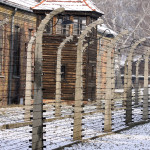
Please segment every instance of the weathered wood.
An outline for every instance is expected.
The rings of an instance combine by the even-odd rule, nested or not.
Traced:
[[[43,57],[44,61],[43,62],[43,70],[44,74],[43,79],[44,94],[44,98],[47,99],[55,99],[56,79],[57,54],[58,48],[62,42],[67,37],[63,36],[50,36],[44,35],[43,48]],[[62,50],[61,59],[61,64],[66,66],[66,75],[64,80],[62,81],[61,82],[61,91],[62,99],[66,100],[71,99],[73,100],[74,99],[75,81],[75,73],[76,55],[76,48],[77,38],[75,37],[73,41],[66,43]],[[70,94],[71,95],[66,95],[66,94],[69,90]]]
[[[69,31],[71,36],[72,34],[73,36],[73,24],[72,24],[68,27],[70,27]],[[70,16],[70,20],[73,21],[74,19],[74,17],[72,16]]]
[[[57,18],[55,15],[53,18],[53,30],[52,31],[54,36],[56,34],[56,30]]]
[[[56,68],[57,52],[58,48],[62,42],[66,37],[64,36],[56,36],[48,35],[44,34],[43,39],[43,73],[44,71],[43,80],[43,87],[45,90],[43,91],[43,95],[44,99],[55,99],[56,79],[55,80],[56,74]],[[76,64],[77,46],[76,44],[78,40],[76,36],[74,36],[74,39],[70,42],[66,43],[65,46],[62,51],[62,63],[66,68],[66,74],[65,78],[61,83],[62,88],[60,89],[62,90],[61,95],[62,95],[61,99],[64,100],[74,100],[75,90],[75,80]],[[83,60],[83,72],[84,70],[83,76],[84,84],[83,82],[84,93],[83,98],[84,96],[84,100],[91,99],[92,99],[91,93],[92,89],[91,87],[95,87],[96,83],[96,73],[94,73],[93,79],[91,79],[92,73],[91,75],[92,69],[92,65],[96,66],[96,54],[97,48],[96,50],[97,45],[95,41],[94,43],[90,44],[89,45],[86,52],[83,55],[84,59]],[[89,43],[90,43],[89,39],[87,38],[84,44]],[[87,75],[89,79],[89,80],[88,84],[87,82]],[[93,91],[93,94],[95,94],[95,91]],[[68,93],[68,90],[70,94],[66,94]]]

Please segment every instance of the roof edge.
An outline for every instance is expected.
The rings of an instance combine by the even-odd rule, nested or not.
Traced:
[[[10,7],[19,9],[20,10],[26,11],[32,13],[34,12],[32,11],[34,10],[30,9],[30,7],[26,7],[25,5],[23,9],[22,5],[13,4],[13,5],[10,3],[5,1],[1,1],[0,4],[2,4]]]
[[[99,8],[96,7],[96,6],[93,6],[96,7],[96,9],[94,9],[93,8],[89,6],[89,4],[86,2],[86,0],[83,0],[83,1],[87,7],[89,7],[91,9],[91,11],[98,13],[98,14],[101,14],[101,16],[104,15],[104,12],[101,11]],[[42,4],[47,1],[46,0],[43,0],[33,7],[31,7],[32,10],[39,10],[35,8],[39,6]],[[94,4],[93,5],[96,5],[93,3],[93,1],[89,1]],[[45,9],[45,10],[48,10],[48,9]],[[96,10],[96,9],[98,9]],[[97,11],[97,10],[99,10]],[[44,10],[44,9],[43,10]]]

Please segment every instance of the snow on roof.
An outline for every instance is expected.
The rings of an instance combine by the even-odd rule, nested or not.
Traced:
[[[105,35],[103,36],[111,35],[115,36],[113,37],[117,36],[117,33],[114,31],[108,28],[105,24],[100,24],[102,25],[98,25],[97,28],[98,33],[103,34]]]
[[[36,0],[28,0],[30,1],[24,0],[0,0],[0,4],[1,3],[14,7],[28,11],[32,11],[31,8],[32,7],[38,4],[38,3],[34,1]]]
[[[62,7],[64,7],[66,11],[93,11],[97,12],[101,14],[105,14],[103,12],[98,9],[94,3],[90,0],[42,0],[41,2],[33,7],[32,6],[33,10],[52,10]]]

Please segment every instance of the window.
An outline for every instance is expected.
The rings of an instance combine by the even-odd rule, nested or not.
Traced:
[[[80,32],[85,29],[86,25],[86,17],[74,17],[74,35],[78,35],[82,33]]]
[[[64,80],[65,80],[66,76],[66,66],[62,65],[61,68],[61,79]]]
[[[18,76],[20,75],[20,28],[17,26],[15,26],[14,39],[14,46],[13,61],[13,75]]]
[[[62,25],[61,23],[66,20],[69,20],[70,19],[69,16],[58,16],[57,20],[58,18],[56,28],[56,31],[57,29],[56,34],[65,35],[69,35],[69,25]]]
[[[52,19],[46,24],[45,28],[44,33],[47,33],[52,34],[53,30],[53,19]],[[47,16],[43,15],[41,17],[41,21]]]
[[[53,20],[52,19],[46,24],[45,31],[47,33],[52,34],[53,30]]]
[[[61,25],[63,18],[61,17],[59,17],[57,21],[56,30],[56,34],[62,34],[62,25]]]
[[[3,26],[0,26],[0,76],[2,73],[2,62],[3,58],[2,56],[3,54],[3,50],[2,52],[3,48]]]
[[[28,29],[28,36],[30,42],[30,40],[32,35],[33,29]]]

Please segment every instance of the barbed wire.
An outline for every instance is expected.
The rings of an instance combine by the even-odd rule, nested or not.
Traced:
[[[145,49],[149,48],[149,45],[143,43],[134,50],[134,58],[138,55],[142,55],[144,58],[143,62],[139,63],[139,74],[143,74],[142,78],[134,76],[126,76],[126,72],[122,70],[130,64],[122,65],[121,62],[125,62],[124,58],[120,58],[120,63],[114,61],[114,56],[118,54],[118,49],[128,49],[127,54],[129,53],[134,40],[130,38],[130,42],[125,45],[122,44],[122,40],[117,41],[115,45],[109,44],[114,39],[103,37],[99,38],[90,33],[85,37],[79,40],[84,40],[83,45],[87,49],[83,51],[83,61],[82,65],[83,75],[82,85],[83,93],[83,100],[80,105],[75,105],[75,78],[76,64],[76,50],[78,42],[78,35],[73,35],[74,39],[71,41],[66,43],[62,49],[61,61],[62,61],[61,71],[59,75],[61,75],[61,80],[56,82],[56,57],[58,48],[63,40],[69,35],[65,35],[60,39],[59,35],[54,36],[47,33],[43,36],[43,47],[42,58],[37,58],[38,62],[42,60],[42,74],[35,73],[35,46],[35,42],[30,52],[32,56],[30,59],[27,59],[27,45],[29,40],[28,33],[25,28],[20,30],[20,38],[15,41],[20,43],[20,52],[17,56],[15,52],[13,52],[15,63],[11,66],[20,68],[18,76],[12,75],[12,81],[11,98],[14,104],[22,104],[21,107],[0,108],[0,130],[1,144],[0,149],[26,149],[31,149],[31,145],[36,143],[33,137],[36,136],[40,136],[43,132],[43,149],[52,149],[61,147],[61,146],[73,143],[74,135],[79,132],[73,130],[74,128],[81,127],[81,139],[88,139],[101,134],[105,133],[108,126],[111,126],[111,131],[116,131],[124,128],[128,126],[132,123],[143,121],[145,116],[147,117],[147,109],[149,105],[144,102],[147,102],[144,97],[149,97],[150,94],[145,92],[150,89],[145,80],[150,80],[144,73],[150,70],[144,67],[146,54]],[[8,97],[8,73],[14,73],[15,70],[7,70],[10,66],[9,59],[9,52],[15,49],[9,47],[13,39],[9,39],[11,32],[9,29],[11,22],[7,25],[5,25],[2,30],[8,35],[0,36],[0,45],[5,45],[2,49],[2,55],[3,60],[2,65],[2,72],[0,76],[0,102],[6,105]],[[43,98],[42,102],[35,104],[35,91],[40,89],[34,86],[35,82],[34,75],[39,75],[40,78],[43,85],[41,86]],[[40,106],[34,113],[42,113],[43,126],[39,127],[39,123],[35,126],[31,127],[34,120],[33,111],[34,105]],[[55,98],[56,94],[56,90],[61,90],[60,117],[56,117],[56,103]],[[116,68],[117,64],[121,66],[121,75],[120,80],[121,88],[117,89],[116,84]],[[20,29],[28,19],[28,18],[23,19],[19,16],[18,19],[17,25],[21,24]],[[128,87],[125,78],[127,81],[139,78],[139,83],[132,82],[132,87]],[[27,72],[32,78],[26,80],[26,67],[32,67],[32,72]],[[26,90],[32,92],[28,95],[25,98],[25,88],[28,83],[32,86]],[[108,100],[110,103],[111,113],[106,112]],[[75,108],[77,113],[81,113],[81,117],[74,118]],[[135,105],[135,95],[138,90],[138,104]],[[39,128],[38,134],[31,132],[31,129]],[[29,98],[31,103],[24,105],[26,98]],[[106,94],[109,89],[110,93],[111,99],[107,98]],[[134,63],[133,58],[132,68],[130,71],[135,72]],[[61,88],[56,88],[57,82],[61,83]],[[110,87],[107,87],[108,78],[111,83]],[[81,120],[76,124],[74,124],[74,119]],[[32,22],[34,27],[34,21],[28,20],[29,25]],[[128,34],[121,38],[127,38],[131,34]],[[108,71],[111,71],[111,76],[107,76]],[[97,63],[100,63],[100,67],[96,69]],[[108,66],[108,61],[111,61],[111,66]],[[112,52],[108,57],[108,50]],[[97,56],[99,50],[100,60]],[[138,89],[136,92],[135,88],[138,84]],[[100,80],[98,80],[99,76],[96,75],[100,73]],[[36,121],[41,120],[40,116]],[[69,28],[65,31],[69,33]],[[26,63],[32,63],[31,66]],[[1,13],[3,14],[5,19],[5,13]],[[127,95],[130,91],[131,95]],[[131,101],[128,106],[126,104]],[[133,112],[129,112],[131,108]],[[95,93],[100,89],[100,92]],[[81,98],[76,101],[82,100]],[[109,120],[110,122],[106,124]]]

